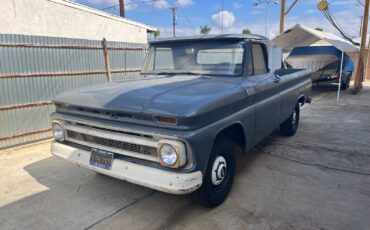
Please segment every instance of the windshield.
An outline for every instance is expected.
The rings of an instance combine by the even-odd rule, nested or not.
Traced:
[[[236,75],[241,75],[243,71],[243,62],[244,48],[241,42],[217,42],[204,41],[200,42],[195,42],[159,44],[155,44],[151,47],[143,68],[142,74],[176,74],[180,73],[189,74],[203,74]]]

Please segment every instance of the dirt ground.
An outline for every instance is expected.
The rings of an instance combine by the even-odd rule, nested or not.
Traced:
[[[50,142],[43,142],[21,148],[0,151],[0,229],[193,229],[346,229],[370,229],[370,87],[366,86],[359,95],[353,96],[349,91],[343,93],[340,101],[336,103],[336,89],[332,87],[314,88],[313,104],[302,107],[300,126],[297,134],[292,138],[281,137],[276,131],[250,152],[238,156],[238,169],[233,188],[229,197],[224,204],[214,209],[207,209],[199,206],[192,201],[191,196],[179,196],[166,194],[97,174],[55,158],[50,155]]]

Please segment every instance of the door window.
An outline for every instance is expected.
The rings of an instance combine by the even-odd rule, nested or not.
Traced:
[[[267,73],[268,71],[264,49],[262,45],[263,44],[259,44],[255,43],[256,44],[252,44],[253,63],[254,71],[254,75],[259,75]]]

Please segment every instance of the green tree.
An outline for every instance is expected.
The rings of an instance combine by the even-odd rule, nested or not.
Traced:
[[[251,29],[245,28],[247,29],[243,29],[242,34],[244,34],[248,35],[252,34],[250,30]]]
[[[203,25],[205,26],[200,26],[200,33],[204,35],[206,35],[210,33],[211,29],[208,25]]]
[[[323,32],[323,29],[319,27],[316,27],[315,30]]]
[[[156,39],[160,36],[160,30],[156,30],[153,34],[155,40]]]

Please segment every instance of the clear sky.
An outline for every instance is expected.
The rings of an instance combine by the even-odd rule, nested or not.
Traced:
[[[222,14],[221,0],[163,0],[147,3],[141,3],[133,4],[136,2],[151,1],[149,0],[125,0],[126,6],[126,17],[131,19],[157,27],[161,32],[161,37],[172,36],[172,13],[169,7],[174,6],[178,6],[177,15],[177,36],[199,34],[200,26],[207,25],[212,28],[211,33],[220,33],[221,29],[221,16],[223,13],[224,29],[224,33],[240,33],[244,28],[248,28],[254,33],[264,35],[265,31],[266,13],[266,3],[262,3],[258,6],[254,6],[254,0],[224,0],[224,10]],[[338,34],[322,14],[317,10],[316,5],[320,0],[299,0],[288,16],[287,15],[285,29],[299,23],[314,28],[319,27],[328,32],[332,32]],[[341,27],[352,37],[358,37],[360,29],[360,18],[363,13],[363,7],[355,0],[328,0],[330,8]],[[273,0],[270,0],[269,9],[269,37],[273,36],[277,34],[279,29],[279,24],[280,4],[275,4]],[[74,0],[75,2],[99,9],[101,9],[118,4],[118,0]],[[119,14],[119,9],[117,7],[106,11],[113,14]],[[287,0],[287,5],[290,5],[293,0]]]

